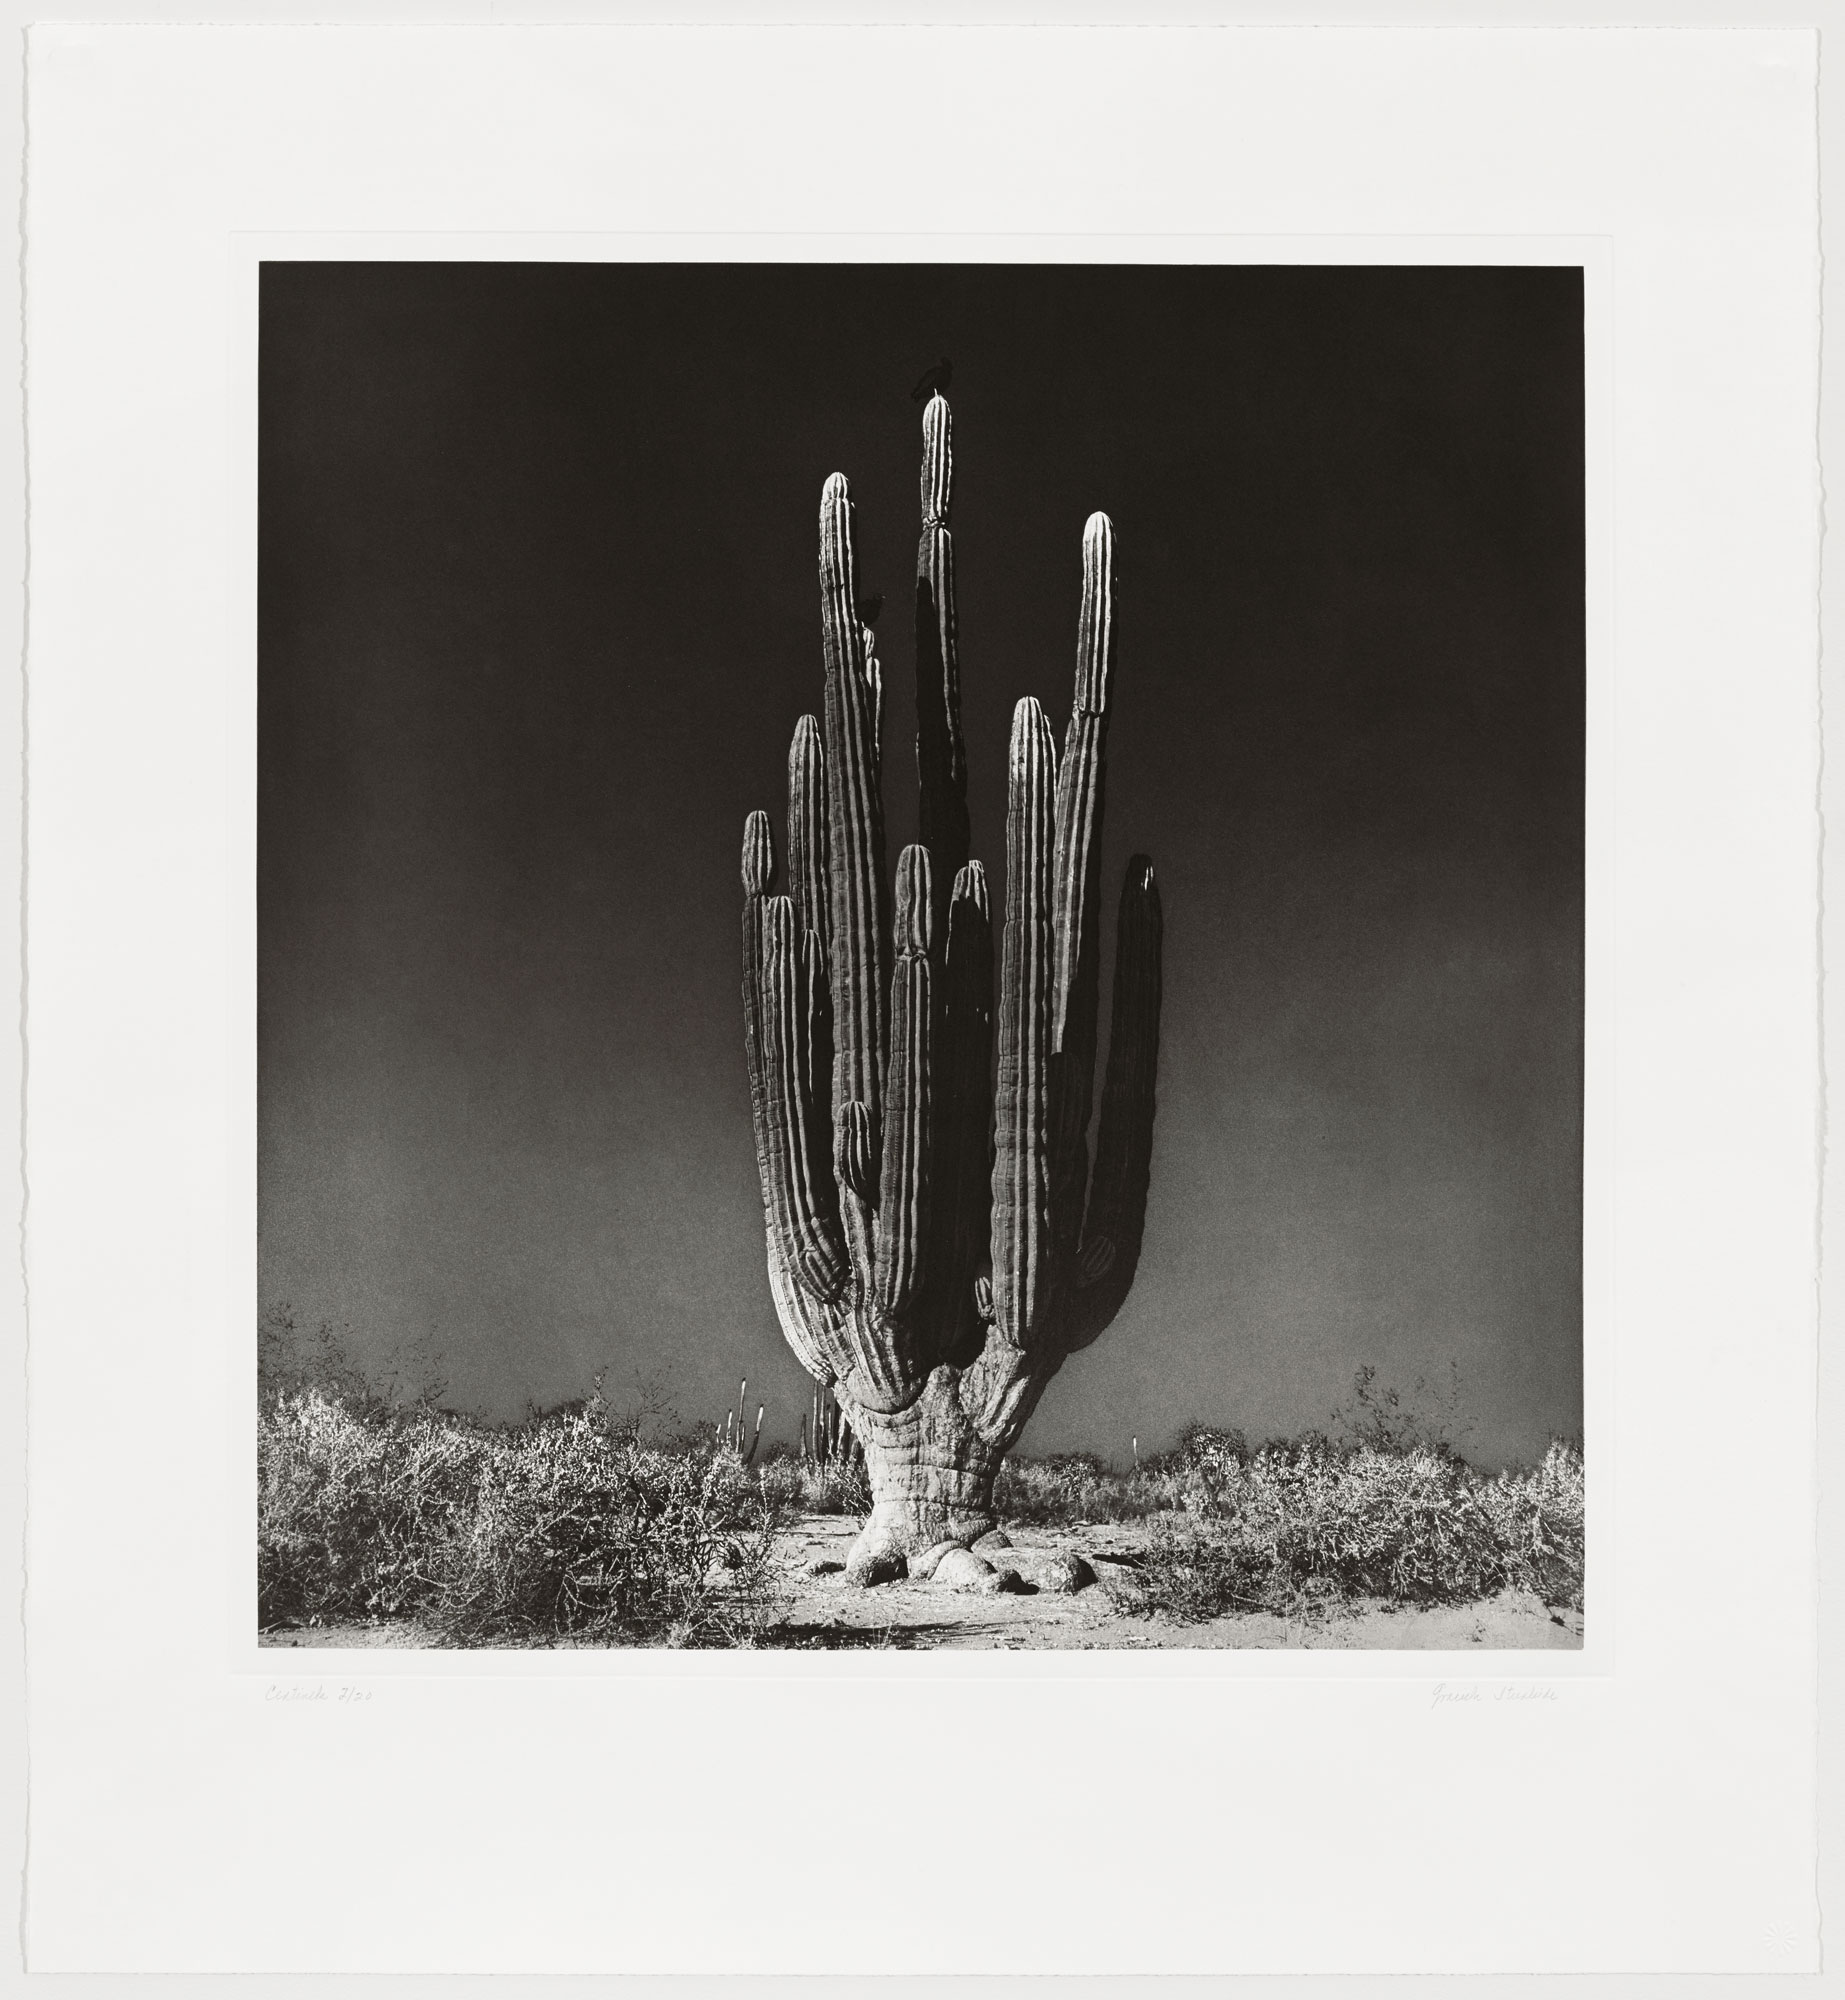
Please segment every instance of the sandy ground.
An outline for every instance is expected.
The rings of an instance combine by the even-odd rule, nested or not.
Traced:
[[[1252,1613],[1185,1625],[1138,1609],[1134,1576],[1147,1531],[1137,1524],[1010,1530],[1012,1548],[981,1553],[1018,1573],[1024,1589],[997,1595],[962,1592],[934,1582],[907,1581],[864,1590],[846,1584],[841,1569],[858,1524],[846,1517],[813,1516],[784,1531],[778,1539],[774,1645],[794,1648],[993,1649],[1302,1648],[1417,1650],[1579,1649],[1584,1641],[1582,1613],[1548,1609],[1529,1593],[1509,1593],[1474,1604],[1415,1609],[1363,1603],[1300,1619]],[[281,1647],[421,1647],[430,1641],[414,1624],[316,1626],[264,1634],[262,1644]],[[1072,1594],[1033,1587],[1063,1551],[1082,1555],[1094,1569],[1098,1582]]]

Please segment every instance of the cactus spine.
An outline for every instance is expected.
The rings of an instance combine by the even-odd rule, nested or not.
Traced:
[[[858,620],[852,501],[841,474],[826,480],[819,514],[825,721],[799,719],[788,761],[788,895],[776,895],[770,820],[751,814],[742,844],[745,1033],[772,1295],[789,1343],[861,1443],[876,1503],[848,1570],[860,1582],[900,1573],[906,1552],[993,1527],[993,1479],[1053,1373],[1116,1316],[1138,1265],[1149,1176],[1160,1008],[1161,910],[1150,861],[1133,855],[1122,883],[1109,1046],[1093,1168],[1088,1154],[1099,999],[1100,830],[1115,651],[1115,531],[1101,513],[1086,524],[1074,698],[1061,761],[1042,708],[1028,697],[1015,709],[1008,763],[1006,906],[995,1025],[993,944],[985,870],[970,856],[953,577],[951,419],[939,393],[924,411],[916,612],[920,844],[904,848],[887,894],[880,761],[882,678],[871,631]]]

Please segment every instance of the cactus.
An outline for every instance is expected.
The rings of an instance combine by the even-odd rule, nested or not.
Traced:
[[[817,1382],[813,1394],[811,1413],[804,1413],[800,1421],[798,1452],[801,1459],[820,1471],[831,1465],[850,1465],[855,1457],[862,1456],[857,1439],[845,1421],[844,1413],[837,1401]]]
[[[754,1432],[749,1434],[746,1446],[747,1379],[740,1381],[737,1407],[729,1411],[716,1428],[715,1441],[718,1450],[735,1454],[746,1468],[752,1463],[760,1443],[765,1406],[758,1404]]]
[[[1099,999],[1100,828],[1116,633],[1116,533],[1099,512],[1085,526],[1075,694],[1061,760],[1038,702],[1017,703],[1009,749],[1006,905],[994,1023],[994,955],[985,871],[969,852],[951,538],[952,448],[949,406],[938,393],[925,409],[915,627],[921,843],[904,848],[888,892],[879,761],[883,691],[873,632],[858,619],[852,502],[841,474],[826,480],[819,513],[825,708],[797,723],[788,761],[787,894],[775,894],[774,840],[767,814],[750,814],[742,847],[745,1035],[772,1296],[789,1345],[822,1389],[831,1389],[863,1451],[875,1504],[847,1568],[859,1583],[901,1574],[906,1554],[944,1540],[969,1541],[994,1527],[993,1479],[1053,1373],[1113,1321],[1138,1266],[1149,1176],[1160,1004],[1161,908],[1149,860],[1131,857],[1121,891],[1110,1036],[1093,1164],[1088,1156]]]

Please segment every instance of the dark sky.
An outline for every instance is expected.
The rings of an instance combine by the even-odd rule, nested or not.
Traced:
[[[826,474],[852,481],[864,588],[882,589],[888,851],[915,836],[912,592],[920,428],[910,384],[940,354],[954,359],[955,538],[974,849],[1003,878],[1005,741],[1014,700],[1037,694],[1060,735],[1071,697],[1084,518],[1105,508],[1119,531],[1122,612],[1103,857],[1109,911],[1131,849],[1154,855],[1166,913],[1165,997],[1152,1189],[1140,1276],[1116,1324],[1051,1384],[1023,1448],[1146,1449],[1195,1417],[1267,1435],[1323,1422],[1362,1362],[1405,1389],[1457,1367],[1475,1455],[1492,1464],[1580,1428],[1584,618],[1581,280],[1575,269],[268,264],[262,272],[259,879],[262,1303],[345,1324],[365,1359],[420,1343],[440,1353],[453,1401],[497,1414],[583,1392],[599,1369],[618,1403],[649,1375],[690,1415],[714,1415],[745,1374],[784,1434],[807,1396],[768,1299],[739,1005],[739,831],[753,806],[781,822],[788,736],[822,696],[815,520]]]

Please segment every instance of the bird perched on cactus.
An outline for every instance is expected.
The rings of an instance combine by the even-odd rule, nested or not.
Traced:
[[[837,1401],[862,1448],[875,1503],[846,1571],[869,1584],[903,1574],[907,1556],[945,1542],[969,1543],[995,1527],[993,1479],[1052,1375],[1115,1318],[1138,1266],[1149,1180],[1160,1008],[1162,915],[1150,861],[1131,856],[1120,895],[1110,1039],[1093,1163],[1089,1151],[1099,992],[1100,842],[1107,730],[1116,652],[1116,532],[1104,514],[1086,524],[1074,699],[1061,762],[1040,704],[1027,697],[1014,710],[1008,766],[1006,903],[995,1023],[993,945],[985,870],[969,852],[951,533],[952,448],[949,406],[938,392],[925,408],[915,626],[921,841],[900,854],[893,897],[886,872],[881,785],[882,672],[858,606],[853,505],[841,474],[825,481],[818,523],[825,707],[797,723],[788,762],[787,893],[774,894],[775,848],[767,814],[748,816],[742,855],[746,1043],[772,1297],[793,1352]]]
[[[945,356],[924,372],[911,393],[911,401],[920,402],[947,389],[951,385],[953,371],[951,361]]]

